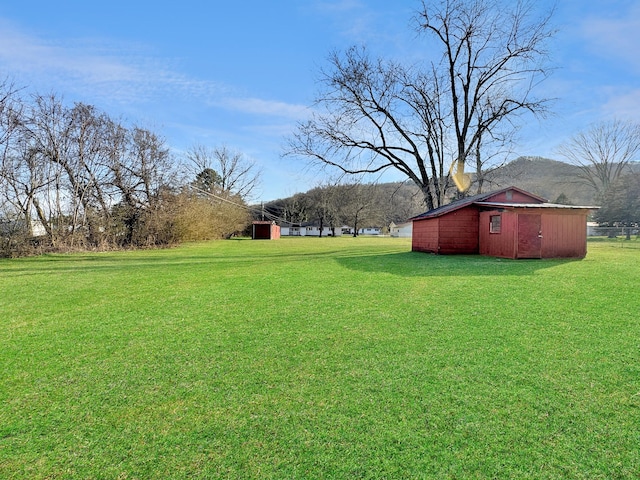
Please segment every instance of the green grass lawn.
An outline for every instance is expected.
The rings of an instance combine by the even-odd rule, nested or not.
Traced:
[[[476,256],[437,256],[410,252],[410,240],[383,238],[285,238],[278,241],[233,240],[189,245],[169,250],[47,256],[0,261],[0,478],[239,478],[348,478],[562,478],[607,479],[640,477],[640,250],[634,242],[593,242],[585,260],[512,261]]]

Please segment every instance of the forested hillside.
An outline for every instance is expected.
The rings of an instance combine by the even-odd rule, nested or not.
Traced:
[[[570,203],[576,205],[595,205],[594,192],[578,179],[579,168],[573,165],[550,159],[539,157],[520,157],[488,174],[484,182],[489,182],[484,191],[492,190],[510,186],[514,186],[538,195],[552,202]]]

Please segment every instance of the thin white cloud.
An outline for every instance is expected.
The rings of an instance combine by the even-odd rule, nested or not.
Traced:
[[[582,33],[586,42],[594,52],[605,57],[624,60],[625,64],[640,72],[640,58],[637,54],[637,46],[640,42],[640,5],[635,5],[615,17],[609,16],[592,17],[585,20]]]
[[[364,43],[374,39],[376,35],[380,35],[381,33],[375,24],[376,20],[376,15],[372,9],[359,0],[322,0],[314,3],[313,7],[315,11],[331,20],[343,37],[353,42]]]
[[[237,90],[233,87],[212,81],[195,79],[181,72],[172,60],[156,55],[143,45],[120,44],[103,40],[71,39],[55,42],[26,33],[0,18],[0,70],[19,78],[20,82],[28,82],[25,86],[41,91],[54,91],[90,102],[100,99],[106,103],[141,104],[162,98],[213,105],[243,113],[298,119],[306,117],[306,107],[299,105],[256,98],[239,98]]]
[[[140,85],[147,82],[145,72],[137,65],[133,58],[121,57],[115,47],[107,48],[93,42],[76,40],[68,44],[50,41],[24,33],[5,21],[0,21],[0,64],[5,71],[12,75],[42,83],[47,82],[50,89],[60,84],[64,87],[85,90],[91,86],[103,88],[110,84],[116,86],[129,85],[139,93]],[[123,92],[122,88],[114,88],[113,92]]]
[[[635,88],[627,91],[612,95],[606,103],[602,107],[604,115],[608,118],[617,118],[628,119],[633,121],[640,122],[640,89]]]
[[[640,122],[640,91],[637,87],[640,73],[640,58],[637,54],[637,46],[640,42],[640,4],[632,3],[625,7],[619,6],[615,9],[609,9],[603,4],[603,11],[598,15],[591,16],[584,20],[580,27],[580,33],[589,56],[582,60],[584,69],[584,83],[590,87],[590,92],[584,94],[585,101],[591,101],[594,110],[589,117],[593,117],[593,121],[603,118],[623,118]],[[605,78],[605,82],[595,85],[590,85],[591,69],[597,75]]]
[[[295,119],[300,119],[307,118],[310,112],[309,107],[303,105],[291,104],[285,102],[265,100],[257,98],[227,98],[219,103],[226,108],[237,111],[258,115],[274,116]]]

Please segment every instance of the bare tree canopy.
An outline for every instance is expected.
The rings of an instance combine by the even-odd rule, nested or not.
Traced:
[[[250,199],[260,183],[261,171],[254,162],[246,158],[242,153],[232,150],[225,146],[211,148],[203,145],[195,145],[187,152],[186,156],[196,177],[205,175],[216,177],[210,186],[214,185],[219,188],[221,193],[236,195],[244,199]]]
[[[602,198],[627,170],[630,162],[638,160],[640,152],[640,125],[631,121],[614,120],[596,123],[586,130],[577,134],[559,148],[559,153],[569,162],[581,168],[577,181],[592,188],[598,197]]]
[[[533,89],[550,71],[545,66],[546,55],[545,46],[554,33],[550,26],[551,12],[537,17],[530,2],[502,2],[495,0],[441,0],[423,3],[415,18],[416,28],[429,43],[427,51],[436,51],[435,57],[412,65],[372,57],[365,47],[353,47],[344,52],[333,52],[329,58],[329,69],[321,72],[322,91],[316,101],[316,112],[310,120],[300,125],[290,142],[288,153],[307,157],[318,165],[336,168],[347,174],[377,173],[389,169],[398,170],[419,187],[429,209],[443,204],[453,176],[462,186],[467,183],[463,167],[471,161],[481,173],[488,148],[508,141],[522,114],[542,115],[547,111],[548,100],[533,97]]]
[[[125,126],[92,106],[80,102],[68,107],[56,94],[20,96],[12,83],[0,81],[0,256],[29,254],[39,250],[93,249],[174,244],[179,241],[226,237],[243,230],[250,218],[242,199],[231,196],[228,202],[215,204],[193,195],[177,179],[174,160],[163,138],[148,129],[137,126]],[[245,191],[246,167],[237,156],[223,154],[220,164],[224,177],[212,171],[202,181],[218,182],[224,189]]]

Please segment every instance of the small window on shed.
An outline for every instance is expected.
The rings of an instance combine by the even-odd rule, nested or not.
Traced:
[[[501,215],[491,215],[490,218],[490,233],[500,233],[501,231]]]

